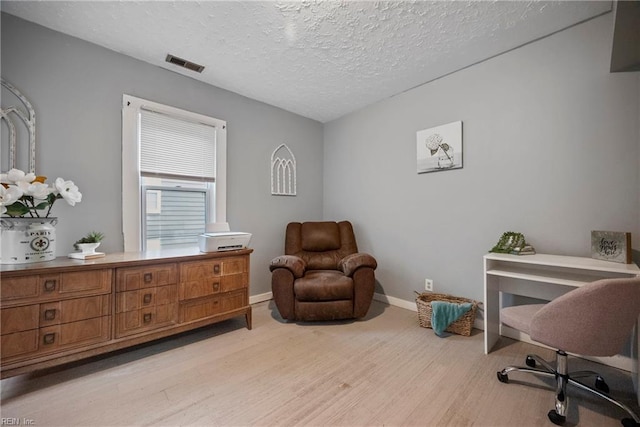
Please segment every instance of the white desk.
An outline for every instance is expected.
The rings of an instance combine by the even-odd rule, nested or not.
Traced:
[[[602,278],[619,278],[640,276],[640,268],[635,264],[623,264],[586,258],[540,254],[530,255],[514,255],[491,253],[484,256],[484,306],[485,314],[484,325],[485,329],[484,334],[485,354],[489,353],[501,335],[538,345],[525,334],[500,323],[500,309],[503,305],[502,294],[520,295],[549,301],[575,288]],[[638,363],[638,353],[640,337],[640,328],[636,327],[636,333],[632,342],[631,357],[621,355],[612,357],[587,357],[592,360],[632,372],[635,390],[640,392],[638,385],[640,381],[640,371]],[[638,402],[640,405],[640,393],[638,393]]]

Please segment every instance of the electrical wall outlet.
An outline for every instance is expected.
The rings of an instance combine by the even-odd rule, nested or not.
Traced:
[[[428,291],[433,291],[433,280],[429,279],[425,279],[425,290]]]

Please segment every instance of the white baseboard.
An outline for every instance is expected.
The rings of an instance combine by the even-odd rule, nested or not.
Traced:
[[[378,293],[374,293],[373,299],[391,305],[417,312],[417,307],[415,301],[408,301]]]
[[[255,304],[273,299],[273,297],[272,292],[268,292],[262,294],[254,295],[250,296],[249,301],[250,304]]]

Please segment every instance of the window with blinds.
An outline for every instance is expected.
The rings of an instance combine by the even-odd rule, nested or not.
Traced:
[[[162,113],[142,109],[140,113],[140,169],[143,176],[175,177],[194,180],[215,181],[215,174],[216,130],[215,126],[189,121]]]
[[[223,197],[225,179],[220,180],[224,186],[218,189],[220,168],[224,177],[224,162],[220,162],[220,156],[226,156],[226,123],[220,120],[125,95],[123,99],[123,208],[127,210],[127,177],[134,176],[130,168],[135,167],[138,181],[139,223],[138,247],[142,250],[153,250],[178,247],[197,246],[199,235],[205,232],[207,222],[224,221],[219,212],[225,213],[217,204],[224,204],[224,198],[216,199],[219,192]],[[125,248],[129,247],[126,229],[134,228],[128,216],[123,212],[125,224]],[[126,153],[137,153],[137,161],[127,158]]]

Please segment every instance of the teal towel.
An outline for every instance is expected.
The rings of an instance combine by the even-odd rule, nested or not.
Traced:
[[[454,303],[443,301],[432,301],[431,304],[432,311],[431,322],[432,328],[437,335],[441,335],[449,325],[458,319],[471,309],[472,305],[471,303]]]

